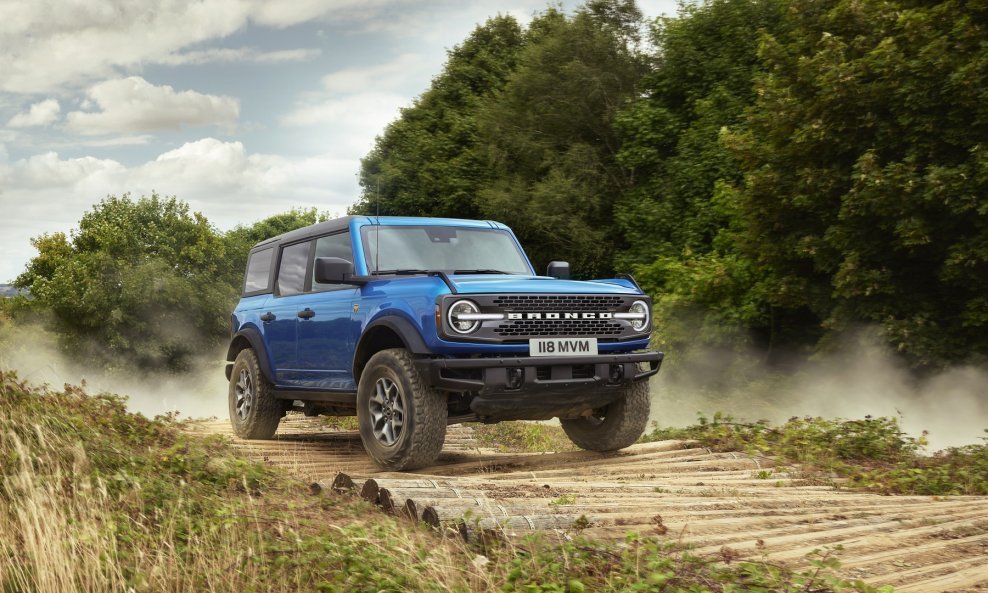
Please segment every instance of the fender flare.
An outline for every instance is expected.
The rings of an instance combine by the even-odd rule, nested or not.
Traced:
[[[264,376],[271,384],[275,384],[275,378],[268,355],[264,347],[264,342],[262,337],[257,329],[252,327],[248,327],[239,331],[232,337],[227,354],[227,376],[228,380],[232,371],[232,362],[243,348],[237,348],[237,344],[242,340],[246,340],[250,346],[256,353],[261,371]]]
[[[420,355],[431,353],[420,333],[413,323],[398,314],[389,314],[377,318],[364,328],[354,350],[354,358],[352,369],[354,377],[359,380],[359,373],[362,369],[363,362],[370,356],[364,356],[370,337],[375,335],[374,330],[378,328],[387,328],[396,334],[410,353]]]

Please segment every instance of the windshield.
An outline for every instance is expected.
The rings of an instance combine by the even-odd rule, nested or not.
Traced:
[[[527,275],[532,273],[526,258],[508,233],[502,230],[440,226],[375,226],[362,227],[361,235],[369,273],[387,273],[441,271],[449,273],[502,273]]]

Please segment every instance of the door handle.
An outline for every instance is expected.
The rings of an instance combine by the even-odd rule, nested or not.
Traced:
[[[264,322],[269,322],[273,321],[277,318],[276,317],[273,313],[269,312],[266,313],[260,316],[260,320]]]
[[[297,317],[304,319],[309,319],[315,316],[315,312],[308,308],[298,312]]]

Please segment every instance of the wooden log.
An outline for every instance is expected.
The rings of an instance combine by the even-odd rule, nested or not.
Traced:
[[[461,485],[462,481],[455,479],[442,479],[438,480],[430,479],[382,478],[376,478],[380,485],[393,490],[405,488],[430,488],[434,489],[454,487]]]
[[[379,491],[380,489],[378,483],[373,479],[367,479],[360,491],[360,497],[364,500],[376,504],[378,503]]]
[[[566,515],[537,515],[533,516],[523,515],[515,515],[515,516],[495,518],[483,518],[478,521],[478,526],[484,529],[499,529],[511,531],[519,530],[524,531],[550,529],[571,529],[575,527],[580,516]],[[595,524],[593,518],[587,516],[586,520],[591,525]]]
[[[445,503],[436,505],[434,504],[429,504],[425,501],[414,501],[417,508],[427,508],[431,509],[438,515],[439,519],[445,521],[462,519],[468,515],[472,518],[489,517],[508,517],[515,514],[510,510],[495,504],[482,506],[472,506],[468,504]]]
[[[410,499],[407,499],[402,507],[402,515],[414,521],[419,520],[419,516],[417,506],[414,500]]]
[[[351,493],[355,488],[354,482],[350,476],[340,471],[335,477],[331,485],[332,490],[338,493]]]
[[[394,500],[390,492],[387,488],[380,488],[378,494],[378,503],[384,512],[391,514],[395,514],[396,510]]]
[[[496,529],[482,528],[468,523],[464,521],[459,521],[456,525],[456,530],[466,543],[479,544],[485,550],[492,544],[505,542],[506,538],[502,529]]]
[[[441,522],[438,513],[434,507],[429,506],[425,508],[422,512],[422,521],[434,528],[440,528]]]

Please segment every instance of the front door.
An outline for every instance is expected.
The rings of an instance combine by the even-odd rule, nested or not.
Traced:
[[[302,314],[298,326],[298,361],[299,377],[305,387],[333,391],[356,391],[356,385],[351,369],[356,336],[360,325],[352,320],[353,306],[358,300],[359,288],[347,287],[330,291],[311,293],[298,300],[298,311]]]
[[[299,300],[298,361],[299,375],[305,387],[331,391],[356,391],[356,384],[351,370],[356,338],[360,325],[353,320],[353,308],[359,301],[360,289],[351,285],[339,284],[324,284],[316,282],[312,264],[310,267],[307,294]],[[311,252],[313,259],[321,257],[334,257],[353,262],[353,251],[350,232],[346,231],[317,238]]]

